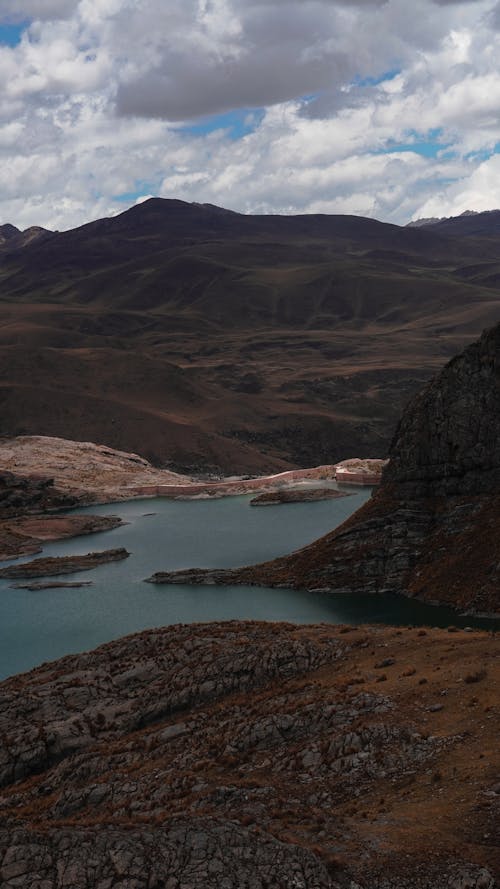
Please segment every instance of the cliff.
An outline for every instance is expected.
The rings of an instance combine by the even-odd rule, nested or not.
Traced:
[[[313,544],[289,556],[260,565],[225,571],[189,571],[157,574],[150,580],[160,583],[240,583],[346,592],[391,592],[446,604],[473,613],[500,613],[500,377],[500,325],[487,332],[443,369],[407,407],[395,435],[380,489],[366,505],[339,528]]]
[[[499,680],[494,638],[485,633],[334,627],[297,627],[282,624],[228,623],[156,629],[110,643],[90,653],[71,656],[0,684],[0,886],[7,889],[333,889],[493,889],[500,867],[497,833],[499,818],[495,685]]]

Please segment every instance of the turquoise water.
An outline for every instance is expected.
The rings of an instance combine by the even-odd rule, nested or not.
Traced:
[[[399,597],[320,595],[297,591],[239,587],[155,586],[143,581],[156,571],[192,567],[230,567],[262,561],[298,549],[339,525],[368,499],[370,492],[365,489],[343,499],[255,508],[249,506],[250,496],[207,501],[142,500],[77,510],[97,514],[119,514],[128,524],[113,531],[50,544],[44,547],[44,556],[75,554],[123,546],[132,554],[126,561],[104,565],[95,570],[68,576],[69,581],[93,581],[92,587],[32,592],[12,589],[12,581],[0,580],[0,679],[67,654],[87,650],[112,639],[150,627],[200,621],[250,619],[311,623],[322,622],[342,623],[381,622],[396,624],[466,625],[473,623],[472,618],[460,618],[448,609],[436,608]],[[475,620],[474,625],[492,626],[491,622]]]

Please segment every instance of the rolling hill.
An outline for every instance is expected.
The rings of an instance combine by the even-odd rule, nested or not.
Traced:
[[[385,457],[401,408],[434,371],[499,317],[500,251],[495,214],[475,214],[473,232],[440,224],[419,228],[402,228],[368,219],[346,216],[247,216],[211,206],[153,198],[120,214],[63,233],[32,229],[24,233],[7,224],[0,227],[0,387],[1,435],[42,434],[94,441],[143,454],[157,464],[196,471],[255,472],[338,460],[353,456]]]

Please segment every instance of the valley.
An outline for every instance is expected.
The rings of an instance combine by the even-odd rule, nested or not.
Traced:
[[[498,711],[500,327],[497,323],[500,270],[496,212],[405,229],[354,217],[246,217],[211,206],[153,199],[116,217],[61,233],[0,227],[0,535],[3,559],[18,561],[0,570],[0,884],[8,889],[243,889],[495,889],[498,873]],[[376,492],[344,482],[382,481]],[[254,509],[250,498],[260,491],[268,508]]]

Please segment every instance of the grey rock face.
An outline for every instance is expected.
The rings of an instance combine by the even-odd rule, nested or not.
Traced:
[[[482,337],[449,363],[439,375],[410,403],[399,425],[391,447],[390,462],[385,471],[385,481],[407,485],[409,491],[418,496],[489,494],[500,489],[500,325],[484,333]]]
[[[326,867],[306,850],[270,839],[264,839],[236,824],[221,824],[209,819],[200,819],[198,824],[179,820],[177,824],[166,829],[150,829],[140,832],[105,828],[95,832],[82,829],[51,831],[37,834],[20,831],[8,836],[0,829],[0,886],[4,889],[125,889],[238,889],[245,886],[253,889],[266,889],[271,886],[281,889],[335,889],[336,885],[330,878]],[[2,858],[2,849],[7,841],[9,845]]]

